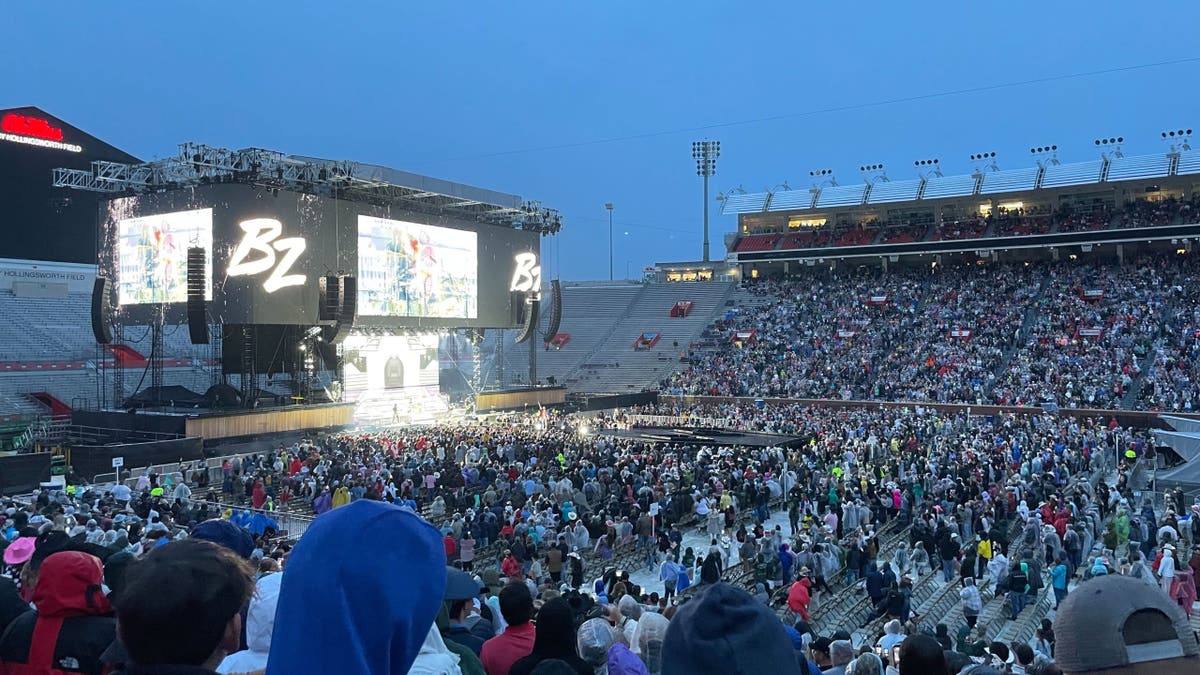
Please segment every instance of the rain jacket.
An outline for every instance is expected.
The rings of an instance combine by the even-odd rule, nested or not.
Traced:
[[[112,608],[102,591],[103,568],[98,558],[82,552],[66,551],[49,555],[41,565],[38,582],[33,592],[33,602],[37,610],[29,611],[16,618],[0,638],[0,671],[8,675],[59,675],[67,673],[86,673],[100,675],[104,668],[99,658],[115,637],[115,620],[111,617]]]
[[[246,636],[248,649],[233,653],[226,657],[218,667],[217,672],[222,674],[251,672],[264,669],[267,664],[282,579],[282,574],[275,573],[266,576],[257,581],[255,593],[250,602],[246,620]]]
[[[436,626],[432,625],[429,630],[417,656],[412,666],[407,672],[411,675],[461,675],[462,671],[459,666],[460,657],[449,650]]]
[[[293,675],[297,673],[337,673],[341,675],[402,675],[407,673],[425,643],[442,601],[446,580],[444,552],[440,533],[413,512],[380,501],[358,500],[314,520],[291,553],[281,586],[266,675]]]
[[[810,591],[811,581],[806,577],[794,583],[789,590],[787,603],[790,610],[801,617],[804,621],[809,621],[808,606],[811,600]]]

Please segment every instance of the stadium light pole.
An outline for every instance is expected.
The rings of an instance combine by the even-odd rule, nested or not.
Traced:
[[[697,167],[697,175],[702,177],[703,181],[703,261],[707,263],[710,259],[709,234],[709,221],[708,186],[709,179],[715,172],[716,161],[720,153],[720,141],[703,140],[692,143],[693,154]]]
[[[613,215],[614,205],[611,201],[604,204],[608,212],[609,220],[609,246],[610,277],[610,281],[614,281],[613,262]]]

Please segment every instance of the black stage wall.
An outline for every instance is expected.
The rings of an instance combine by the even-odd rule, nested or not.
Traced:
[[[139,432],[184,435],[186,431],[186,416],[181,414],[167,415],[105,411],[94,411],[74,410],[72,414],[72,424],[100,429],[109,429],[130,432]]]
[[[119,456],[124,458],[124,471],[149,465],[198,460],[204,458],[202,438],[183,438],[182,439],[100,446],[74,445],[71,451],[71,464],[74,475],[91,482],[95,476],[113,473],[112,458]]]
[[[22,454],[7,456],[0,456],[0,494],[11,495],[17,493],[28,492],[38,487],[40,483],[48,481],[50,477],[50,468],[52,453]]]

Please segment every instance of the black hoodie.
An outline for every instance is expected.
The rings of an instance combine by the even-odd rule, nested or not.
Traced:
[[[576,632],[574,620],[574,613],[566,600],[562,598],[555,598],[545,603],[539,611],[536,618],[535,646],[530,654],[516,661],[509,670],[509,675],[528,675],[544,660],[556,659],[566,662],[578,675],[593,675],[593,669],[576,654]]]

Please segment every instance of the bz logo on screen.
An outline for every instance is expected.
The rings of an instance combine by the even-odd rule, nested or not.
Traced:
[[[517,292],[524,292],[532,294],[531,299],[540,300],[541,284],[541,267],[538,263],[537,256],[533,253],[518,253],[514,259],[516,264],[510,285],[510,291]]]
[[[304,285],[306,278],[304,274],[287,274],[307,246],[305,240],[300,237],[279,238],[283,228],[279,220],[261,218],[246,220],[238,225],[245,233],[231,256],[227,270],[227,276],[252,276],[271,270],[270,274],[263,283],[263,290],[271,293],[288,286]]]

